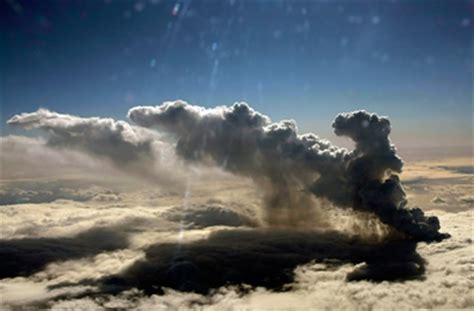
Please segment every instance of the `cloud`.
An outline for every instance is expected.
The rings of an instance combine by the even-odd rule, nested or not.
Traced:
[[[462,196],[458,199],[461,201],[468,204],[473,204],[474,202],[474,195],[466,195]]]
[[[442,198],[438,196],[435,196],[432,200],[433,203],[438,204],[442,204],[446,203],[445,199]]]
[[[439,168],[457,173],[464,174],[474,174],[474,167],[472,166],[439,166]]]
[[[73,177],[93,177],[98,175],[105,176],[119,176],[117,170],[113,169],[109,163],[95,159],[88,155],[72,150],[68,148],[64,149],[51,148],[47,146],[45,141],[40,138],[34,138],[19,136],[0,137],[1,154],[0,159],[3,164],[2,179],[10,181],[16,179],[60,178]]]
[[[224,309],[312,308],[316,306],[329,309],[472,308],[473,262],[472,212],[448,213],[437,211],[444,228],[453,235],[450,239],[440,239],[437,220],[416,209],[408,209],[405,194],[397,173],[403,165],[388,137],[390,126],[389,119],[365,112],[342,114],[336,118],[333,125],[337,134],[350,136],[355,142],[354,150],[339,148],[312,134],[299,134],[294,121],[274,122],[245,104],[207,109],[180,102],[144,109],[131,110],[130,117],[140,125],[159,128],[168,133],[166,137],[129,124],[138,133],[150,135],[151,158],[137,158],[138,169],[124,160],[112,159],[113,151],[95,151],[101,146],[99,137],[110,135],[126,140],[113,126],[103,132],[100,126],[83,118],[52,113],[23,119],[25,128],[40,122],[48,141],[12,136],[2,139],[2,158],[16,164],[16,169],[9,168],[9,176],[49,176],[45,167],[61,174],[54,164],[59,163],[73,173],[100,177],[107,168],[104,178],[125,180],[131,175],[146,179],[162,172],[161,164],[170,163],[170,172],[179,171],[172,162],[162,162],[161,153],[155,153],[156,141],[173,138],[177,154],[191,164],[186,169],[207,172],[208,168],[219,167],[244,178],[205,179],[198,174],[187,180],[185,189],[162,190],[153,182],[139,185],[102,183],[88,179],[2,182],[2,195],[12,195],[20,204],[1,206],[2,232],[0,250],[3,266],[0,270],[11,275],[1,280],[2,309],[26,308],[62,310],[66,308],[98,309]],[[425,195],[428,203],[435,193],[445,200],[460,202],[469,195],[468,178],[452,180],[453,184],[434,183],[425,189],[411,188],[415,193]],[[257,197],[264,190],[266,226],[260,224]],[[70,148],[65,143],[55,143],[55,130],[75,137]],[[88,129],[78,133],[75,126],[57,125],[77,122]],[[404,237],[386,229],[382,222],[400,230]],[[21,166],[22,159],[33,168],[34,174]]]
[[[149,134],[142,130],[134,127],[123,121],[118,121],[108,118],[85,118],[64,114],[55,113],[45,109],[40,109],[35,112],[18,114],[12,117],[7,121],[7,124],[27,129],[41,129],[48,132],[49,135],[48,144],[52,146],[59,146],[68,147],[85,151],[91,154],[110,159],[116,163],[122,165],[127,162],[146,161],[153,157],[152,147],[154,140],[151,134]]]
[[[90,200],[101,201],[116,201],[120,199],[117,193],[106,188],[91,184],[91,182],[77,179],[72,179],[68,180],[23,180],[19,181],[5,182],[1,185],[0,192],[0,205],[30,203],[43,203],[52,202],[56,200],[70,200],[82,202]]]
[[[158,134],[139,127],[133,126],[124,121],[117,121],[110,118],[104,118],[94,117],[86,118],[65,114],[61,114],[44,109],[40,109],[35,112],[18,114],[10,118],[7,123],[12,126],[28,129],[40,129],[47,133],[47,145],[55,148],[70,149],[83,152],[95,158],[109,162],[119,169],[153,181],[160,181],[177,185],[179,172],[175,169],[173,173],[169,170],[173,165],[173,157],[167,144],[161,141]]]
[[[309,219],[314,227],[316,219],[324,220],[320,206],[310,192],[321,200],[329,200],[332,204],[374,213],[380,220],[413,239],[424,241],[436,241],[448,236],[439,232],[440,226],[437,217],[426,217],[420,208],[411,209],[406,207],[407,203],[405,192],[396,173],[400,173],[403,165],[388,137],[391,131],[389,119],[362,111],[339,114],[332,125],[337,135],[350,137],[355,143],[355,149],[351,151],[337,147],[313,134],[299,135],[295,121],[287,120],[272,123],[268,117],[256,111],[245,103],[236,103],[229,107],[204,108],[181,101],[166,102],[159,106],[138,106],[129,110],[128,117],[137,124],[170,133],[177,141],[176,150],[179,155],[188,161],[204,163],[210,162],[236,174],[250,177],[264,190],[265,220],[272,225],[304,226]]]
[[[188,228],[204,228],[212,226],[225,226],[236,227],[247,226],[252,227],[257,226],[258,222],[255,219],[255,215],[247,215],[240,212],[231,206],[220,203],[207,203],[209,204],[176,207],[166,211],[161,215],[166,219],[181,223]]]
[[[52,301],[46,306],[59,308],[69,306],[96,308],[107,307],[125,308],[131,310],[164,309],[194,309],[217,310],[240,308],[251,309],[267,309],[271,308],[290,309],[295,307],[311,309],[315,307],[327,309],[355,309],[374,310],[403,308],[430,309],[471,309],[474,305],[472,294],[474,279],[470,273],[473,260],[473,249],[471,225],[472,221],[472,212],[463,212],[459,213],[441,213],[440,218],[452,234],[452,237],[439,243],[421,244],[419,251],[421,255],[428,258],[424,279],[406,280],[402,282],[373,282],[367,281],[347,282],[347,274],[364,265],[321,263],[311,262],[297,267],[293,272],[293,282],[281,292],[260,287],[226,285],[212,290],[208,295],[164,289],[162,294],[147,295],[136,289],[125,291],[115,295],[100,295],[101,299],[93,299],[89,297]],[[220,278],[214,275],[215,280]],[[248,240],[244,239],[244,245]],[[179,265],[175,271],[179,271]]]
[[[134,243],[129,244],[127,248],[64,261],[51,262],[43,269],[26,278],[2,279],[1,288],[3,308],[62,309],[68,307],[88,309],[124,308],[130,310],[169,309],[188,309],[201,308],[215,310],[238,308],[260,309],[277,308],[289,309],[297,305],[303,308],[310,308],[316,305],[329,309],[345,308],[353,309],[434,308],[472,308],[474,304],[471,291],[474,280],[470,272],[473,261],[472,212],[449,213],[439,212],[440,219],[452,235],[450,239],[430,244],[420,243],[416,252],[409,246],[415,244],[407,241],[384,250],[373,244],[340,235],[325,237],[330,232],[297,232],[289,230],[273,230],[233,228],[212,230],[202,229],[184,231],[184,239],[179,243],[179,232],[174,228],[165,228],[162,238],[151,237],[153,230],[161,228],[153,221],[157,218],[156,208],[146,209],[132,205],[127,209],[111,209],[106,213],[115,214],[116,227],[128,234],[131,241],[145,235],[151,245],[138,249],[131,248]],[[347,276],[352,272],[377,263],[391,267],[388,272],[398,275],[397,260],[384,260],[384,256],[392,256],[391,252],[397,252],[402,267],[417,267],[418,254],[428,261],[416,274],[400,282],[347,281]],[[189,284],[193,284],[202,277],[192,271],[211,271],[209,279],[202,283],[204,287],[214,284],[222,284],[205,295],[163,288],[162,294],[158,294],[162,283],[154,280],[153,276],[166,277],[166,284],[177,284],[180,277],[193,263],[199,270],[189,268]],[[83,212],[82,203],[75,202],[76,207],[60,206],[50,209],[45,205],[36,204],[38,212],[47,213],[66,208],[69,216]],[[111,278],[115,279],[114,290],[130,288],[118,294],[107,294],[112,288],[94,286]],[[124,220],[117,224],[119,213],[144,217],[143,221]],[[270,288],[240,284],[233,286],[225,284],[229,279],[238,283],[239,279],[255,284],[264,284]],[[149,295],[131,285],[140,283],[143,288],[149,288],[151,283],[157,286],[150,290],[153,294]],[[23,218],[24,210],[22,204],[4,208],[18,210],[18,214]],[[87,219],[78,219],[74,223],[83,223],[82,228],[91,227]],[[203,234],[199,239],[187,239],[191,234]],[[103,221],[109,224],[113,221],[104,214]],[[362,249],[363,244],[367,245],[366,258]],[[273,283],[284,291],[271,289]],[[242,264],[234,265],[234,261],[248,263],[246,267]],[[207,232],[215,232],[206,239]],[[355,259],[357,254],[361,255],[360,261]],[[210,267],[218,261],[221,265]],[[69,227],[69,223],[63,223],[63,227]],[[126,279],[126,284],[117,282]],[[258,278],[264,274],[269,278]],[[39,222],[40,227],[47,224]]]
[[[0,268],[0,278],[8,278],[20,276],[27,276],[44,269],[47,264],[53,262],[94,255],[104,251],[109,251],[127,247],[128,242],[126,236],[115,229],[99,228],[95,228],[90,230],[83,232],[72,238],[67,237],[63,238],[30,238],[6,240],[0,240],[0,256],[2,259],[2,264]]]

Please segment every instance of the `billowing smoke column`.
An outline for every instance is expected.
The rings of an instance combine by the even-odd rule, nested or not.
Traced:
[[[437,217],[426,217],[421,209],[408,209],[405,193],[396,173],[400,173],[403,165],[388,137],[390,133],[390,123],[388,119],[362,111],[337,115],[333,125],[336,134],[349,137],[356,143],[353,151],[337,147],[313,134],[298,135],[295,121],[289,120],[273,123],[268,117],[255,111],[245,103],[237,103],[229,107],[219,107],[207,109],[180,101],[166,102],[159,106],[135,107],[128,112],[129,119],[142,126],[156,128],[174,135],[177,140],[176,150],[179,155],[188,160],[206,163],[211,162],[223,167],[231,172],[253,178],[265,191],[265,201],[267,209],[267,221],[278,223],[282,218],[299,219],[318,215],[293,215],[310,210],[309,205],[315,204],[303,189],[308,190],[318,198],[328,200],[339,207],[349,207],[374,214],[384,223],[416,241],[438,241],[449,236],[439,232],[440,226]]]

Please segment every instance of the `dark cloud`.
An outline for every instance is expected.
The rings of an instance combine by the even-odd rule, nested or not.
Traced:
[[[162,218],[172,221],[183,223],[188,228],[204,228],[212,226],[229,226],[233,227],[246,226],[252,227],[257,226],[258,223],[255,219],[255,214],[252,219],[251,215],[247,215],[236,210],[230,206],[217,203],[209,203],[202,205],[196,205],[176,207],[167,211],[162,214]]]
[[[163,286],[183,291],[207,293],[211,290],[228,284],[260,286],[276,290],[284,290],[286,285],[293,281],[293,271],[297,266],[311,261],[324,262],[330,265],[338,266],[344,263],[366,263],[368,267],[355,271],[347,276],[349,280],[364,279],[380,281],[385,280],[403,280],[421,277],[424,272],[424,261],[416,252],[416,243],[412,241],[398,241],[378,243],[365,242],[333,232],[302,232],[275,230],[223,230],[211,234],[208,239],[185,243],[174,243],[156,244],[145,250],[145,259],[139,261],[123,272],[103,279],[101,285],[103,292],[118,292],[133,288],[137,288],[149,294],[160,293]]]
[[[187,160],[216,164],[234,173],[253,178],[264,192],[265,208],[265,220],[273,225],[301,226],[308,222],[313,225],[324,220],[316,208],[317,204],[310,193],[321,199],[327,200],[338,206],[352,208],[373,213],[384,223],[415,240],[424,241],[437,241],[448,236],[439,232],[440,226],[437,217],[426,217],[421,209],[408,209],[405,193],[398,177],[403,165],[388,137],[391,129],[389,119],[362,111],[341,114],[336,117],[333,126],[336,134],[350,137],[355,143],[355,149],[351,151],[337,147],[313,134],[299,135],[294,121],[288,120],[272,123],[268,117],[259,113],[244,103],[237,103],[229,107],[220,107],[209,109],[190,105],[182,101],[166,102],[160,106],[134,107],[128,113],[129,118],[139,125],[156,128],[169,133],[177,139],[176,152]]]
[[[31,203],[46,203],[61,199],[77,201],[81,202],[93,199],[98,201],[116,197],[118,194],[114,191],[97,186],[88,181],[80,180],[56,180],[52,181],[14,181],[2,183],[0,189],[0,205]]]
[[[21,276],[28,276],[45,268],[47,264],[55,262],[81,258],[96,255],[102,252],[116,250],[128,247],[128,239],[126,235],[115,228],[92,228],[73,237],[53,238],[31,238],[4,240],[0,240],[0,256],[1,260],[0,271],[0,278],[7,278]]]

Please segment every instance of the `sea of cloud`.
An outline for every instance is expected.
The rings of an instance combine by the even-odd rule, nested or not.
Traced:
[[[39,308],[64,309],[96,309],[117,308],[142,310],[159,309],[207,308],[215,310],[277,308],[288,309],[335,308],[371,310],[421,308],[474,308],[473,290],[474,284],[474,255],[472,227],[473,216],[471,211],[453,213],[436,211],[444,226],[452,237],[439,243],[418,244],[418,252],[426,261],[426,270],[422,276],[414,279],[387,281],[347,281],[347,275],[366,264],[323,260],[304,259],[290,271],[291,278],[280,288],[240,284],[218,285],[207,293],[190,293],[186,287],[176,289],[175,282],[168,283],[172,288],[151,289],[143,286],[148,280],[143,271],[156,275],[162,273],[151,269],[139,270],[149,261],[157,266],[164,265],[167,273],[173,273],[173,266],[166,261],[166,256],[179,256],[181,247],[182,254],[194,250],[190,245],[210,241],[223,232],[238,232],[239,240],[224,240],[230,243],[240,243],[243,231],[253,232],[251,216],[244,211],[239,212],[237,203],[231,208],[236,211],[234,216],[214,203],[195,205],[185,211],[182,206],[160,207],[138,206],[117,207],[113,204],[90,200],[85,202],[59,200],[51,203],[23,204],[2,206],[1,213],[3,229],[0,249],[2,264],[1,296],[3,309]],[[279,250],[271,260],[293,260],[289,257],[298,252],[288,246],[287,237],[296,235],[269,236],[267,240],[255,236],[259,243],[268,243],[260,248],[250,243],[226,246],[221,250],[232,253],[225,255],[211,253],[218,243],[210,245],[210,253],[192,253],[192,256],[209,256],[197,262],[197,269],[209,269],[202,263],[206,260],[216,260],[213,264],[225,265],[224,258],[232,263],[232,255],[245,261],[245,252],[253,259],[268,264],[261,252],[271,256],[274,251],[269,245]],[[122,288],[109,288],[110,279],[130,275],[133,281]],[[246,260],[247,268],[237,267],[239,273],[266,273],[265,268]],[[192,267],[175,267],[178,277],[191,278],[195,272]],[[279,265],[272,262],[269,273],[281,273]],[[202,222],[201,215],[210,215],[211,222]],[[158,258],[149,257],[152,248],[156,248]],[[221,267],[214,267],[217,273],[222,273]],[[195,248],[204,252],[207,248]]]
[[[396,175],[381,183],[378,177],[389,166],[398,171],[402,163],[387,137],[390,130],[388,119],[363,112],[341,115],[336,128],[355,137],[358,145],[354,152],[337,148],[313,135],[298,135],[293,121],[275,123],[243,104],[207,110],[179,102],[165,104],[162,108],[138,107],[133,118],[146,127],[165,115],[167,124],[181,136],[176,143],[155,131],[106,118],[83,118],[41,110],[12,117],[9,122],[27,128],[40,128],[49,133],[48,139],[14,136],[0,137],[3,170],[0,185],[0,212],[1,226],[0,249],[0,283],[1,307],[6,310],[37,309],[78,309],[87,310],[116,309],[137,310],[202,309],[349,309],[372,310],[423,308],[473,308],[474,266],[472,198],[472,159],[460,161],[418,162],[408,166],[401,179],[406,181],[407,196]],[[326,200],[313,198],[302,185],[313,181],[314,173],[309,168],[319,170],[327,183],[315,185],[309,190],[318,193],[330,185]],[[348,204],[357,189],[366,191],[355,210]],[[434,214],[450,237],[439,235]],[[359,176],[365,166],[374,169],[373,176]],[[394,217],[387,220],[387,211],[379,208],[389,204]],[[226,122],[244,129],[237,136]],[[219,168],[209,163],[209,158],[223,160]],[[337,186],[340,180],[346,186],[340,198]],[[400,228],[408,237],[394,233],[390,226]],[[237,158],[231,159],[222,147],[229,148]],[[374,147],[369,142],[373,134],[380,144]],[[243,148],[253,154],[251,159],[238,151]],[[410,207],[428,206],[426,218],[421,210]],[[311,214],[304,208],[292,208],[311,205]],[[226,146],[228,137],[238,140]],[[189,124],[194,124],[195,131],[189,131]]]

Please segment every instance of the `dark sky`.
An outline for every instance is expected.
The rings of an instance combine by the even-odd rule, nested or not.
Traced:
[[[390,116],[396,130],[395,135],[401,143],[434,145],[445,143],[455,145],[472,144],[473,45],[474,1],[196,1],[117,1],[47,1],[1,0],[2,123],[14,113],[36,110],[39,106],[60,112],[90,116],[109,116],[124,119],[128,108],[136,105],[159,104],[165,100],[183,99],[204,106],[226,105],[243,100],[274,119],[291,118],[296,119],[302,131],[312,131],[329,136],[331,120],[337,113],[361,108]]]

